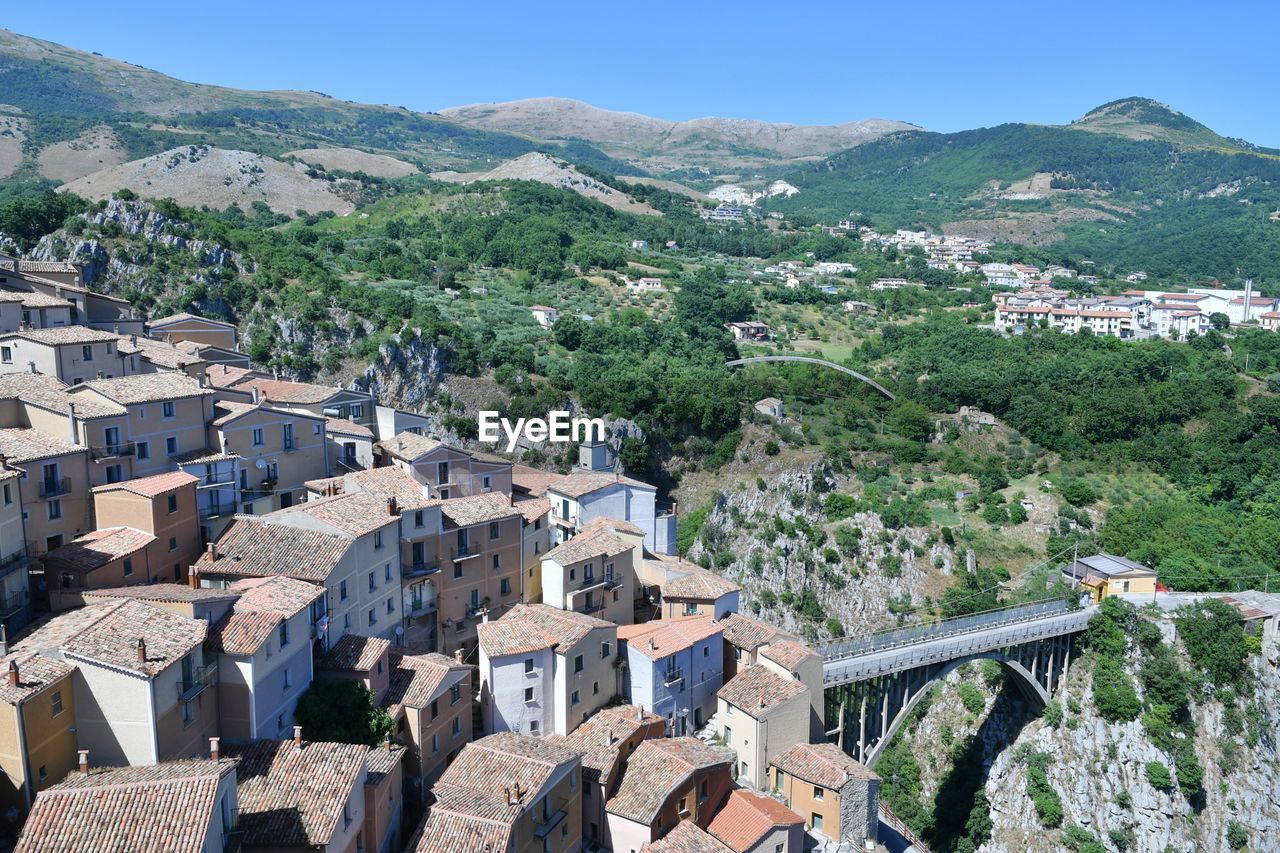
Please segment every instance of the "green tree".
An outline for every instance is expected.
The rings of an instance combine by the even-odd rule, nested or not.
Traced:
[[[393,729],[394,723],[385,710],[374,705],[374,693],[359,682],[347,680],[316,680],[298,699],[294,715],[297,724],[301,725],[307,739],[314,741],[364,744],[371,747],[381,742]]]
[[[891,425],[895,432],[912,441],[924,441],[932,434],[934,425],[934,418],[927,408],[915,400],[907,399],[900,399],[895,405],[890,416]]]
[[[1191,658],[1209,677],[1216,685],[1223,686],[1238,683],[1247,671],[1246,659],[1248,652],[1243,629],[1238,611],[1219,599],[1207,599],[1180,611],[1176,621],[1179,635]]]

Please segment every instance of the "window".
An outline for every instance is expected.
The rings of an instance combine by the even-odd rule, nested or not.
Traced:
[[[149,443],[145,441],[138,441],[135,446],[135,451],[136,457],[140,460],[149,459]]]
[[[340,584],[339,592],[341,601],[346,601],[348,597],[347,583],[344,579]]]
[[[283,648],[289,645],[290,640],[288,620],[282,622],[279,628],[279,646]]]
[[[732,745],[732,729],[728,726],[724,726],[724,738],[727,745]]]
[[[785,773],[782,771],[775,768],[774,791],[781,791],[784,785],[785,779]]]
[[[524,662],[524,672],[527,674],[532,674],[534,671],[534,658],[526,658]]]
[[[703,649],[703,654],[704,658],[709,657],[709,646],[704,646]]]
[[[144,406],[139,406],[137,411],[140,420],[146,420],[148,407]],[[132,358],[131,360],[131,370],[132,368]]]
[[[708,797],[708,781],[705,779],[700,782],[699,789],[699,801],[702,802],[706,801]]]
[[[682,817],[688,815],[687,797],[681,797],[678,802],[678,812]]]
[[[183,725],[186,726],[193,722],[194,716],[191,710],[191,702],[182,702],[182,709]]]
[[[438,739],[438,735],[432,734],[432,754],[438,753],[439,749]]]
[[[571,706],[574,706],[580,703],[580,696],[579,691],[576,690],[571,693]]]
[[[47,765],[41,765],[39,769],[39,778],[41,782],[46,781],[48,776]]]
[[[812,829],[822,832],[823,827],[823,816],[819,813],[815,812],[812,813],[810,825]]]
[[[171,436],[165,439],[166,445],[166,453],[171,456],[176,455],[179,451],[178,438]]]
[[[524,690],[524,702],[527,704],[532,704],[534,701],[534,687],[526,687]]]
[[[169,542],[169,551],[172,552],[177,550],[177,541],[176,537],[170,537]]]
[[[169,514],[173,514],[177,512],[178,508],[178,499],[176,494],[170,494],[167,499],[167,510]]]
[[[437,465],[437,484],[441,485],[449,482],[449,462],[439,462]]]
[[[133,573],[132,559],[126,557],[123,562],[123,576],[130,577]]]
[[[500,594],[507,597],[511,592],[510,579],[506,578],[503,578],[500,583]]]
[[[344,803],[343,808],[343,813],[344,829],[349,827],[352,821],[351,811],[349,803]]]
[[[813,799],[820,802],[823,801],[824,789],[818,786],[813,786]]]
[[[7,483],[3,485],[3,501],[6,506],[12,503],[12,498],[11,485]]]
[[[610,642],[601,642],[601,659],[606,659],[611,656],[612,648]]]
[[[394,598],[388,598],[386,601],[386,611],[389,615],[394,613]],[[381,661],[378,665],[381,666]]]
[[[584,669],[584,656],[580,654],[575,657],[574,664],[574,673],[581,673]]]
[[[375,625],[377,620],[376,609],[370,608],[368,611],[368,624],[371,626]]]
[[[121,465],[116,464],[106,466],[105,473],[107,483],[116,483],[123,480],[123,470]]]
[[[415,527],[420,528],[424,526],[424,512],[421,510],[417,510],[414,515],[414,521]]]
[[[12,355],[12,348],[9,346],[0,347],[0,361],[7,364],[11,364],[13,360]]]
[[[592,692],[594,696],[599,694],[599,682],[593,682],[593,688]]]
[[[62,695],[60,691],[54,691],[51,696],[52,716],[57,716],[62,713],[64,709],[63,706]]]
[[[369,592],[374,592],[376,589],[376,585],[375,574],[372,572],[368,572],[368,588]]]
[[[82,359],[86,362],[93,361],[93,351],[91,345],[82,345]]]
[[[460,563],[454,564],[454,570],[453,577],[456,579],[462,578],[464,573],[464,566]]]
[[[431,719],[434,720],[438,718],[439,713],[438,704],[438,700],[432,700],[431,705]]]
[[[497,570],[501,569],[500,555],[496,554],[492,554],[491,563],[492,569]]]
[[[252,440],[253,446],[262,446],[264,443],[264,436],[262,428],[253,428],[252,433]]]
[[[461,698],[461,684],[455,684],[450,688],[451,704],[456,704]]]
[[[175,417],[175,403],[172,401],[164,401],[162,404],[162,418],[169,419]]]
[[[461,733],[461,721],[459,717],[454,717],[452,724],[452,734],[456,736]]]
[[[491,476],[485,475],[482,479],[482,487],[485,492],[491,491]]]
[[[358,404],[353,404],[350,408],[350,414],[352,419],[357,419],[362,417],[363,411],[362,405]]]
[[[686,602],[684,610],[684,615],[697,615],[698,611],[698,604],[694,602]]]
[[[538,736],[540,733],[540,726],[539,721],[535,720],[531,720],[529,724],[529,734],[532,736]]]
[[[383,538],[383,531],[379,530],[374,532],[374,549],[381,549],[384,543]]]
[[[290,669],[286,667],[283,672],[283,689],[288,690],[292,685],[292,678]]]
[[[48,501],[48,519],[53,520],[62,518],[62,508],[60,499],[56,499]]]
[[[500,538],[500,522],[494,521],[489,523],[489,536],[490,540],[496,540]]]
[[[282,435],[282,447],[287,450],[294,447],[294,426],[291,422],[281,425]]]
[[[317,436],[321,435],[323,428],[322,424],[317,422],[318,423],[313,424],[313,435]]]

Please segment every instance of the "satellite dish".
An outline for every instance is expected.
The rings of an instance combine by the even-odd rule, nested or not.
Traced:
[[[262,459],[260,458],[255,461],[255,467],[259,470],[263,470],[267,467],[267,463]]]

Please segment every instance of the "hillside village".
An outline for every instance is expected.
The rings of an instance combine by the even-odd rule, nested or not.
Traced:
[[[795,637],[741,612],[737,584],[675,555],[674,513],[656,502],[654,486],[615,473],[608,445],[585,442],[575,471],[558,475],[426,436],[423,417],[382,405],[367,392],[289,381],[253,369],[229,323],[189,314],[143,319],[125,301],[85,289],[80,266],[9,259],[0,264],[0,385],[5,403],[0,438],[4,699],[13,710],[5,726],[3,800],[23,851],[120,848],[136,837],[190,838],[204,849],[474,850],[801,850],[814,843],[856,850],[876,838],[878,778],[825,739],[821,657]],[[315,742],[294,715],[314,684],[357,684],[392,723],[382,743]]]

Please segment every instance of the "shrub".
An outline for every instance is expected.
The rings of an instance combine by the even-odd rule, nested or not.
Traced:
[[[1228,822],[1226,839],[1229,847],[1233,850],[1238,850],[1245,849],[1249,842],[1249,836],[1245,827],[1237,821],[1232,820]]]
[[[1105,847],[1088,831],[1077,825],[1071,825],[1063,832],[1062,841],[1064,846],[1079,853],[1106,853]]]
[[[1092,679],[1093,685],[1094,703],[1100,715],[1109,722],[1121,722],[1135,719],[1141,711],[1141,704],[1131,678],[1124,670],[1121,664],[1109,658],[1100,658],[1095,665]]]
[[[1051,701],[1044,708],[1043,715],[1045,722],[1050,726],[1056,728],[1062,722],[1063,716],[1063,712],[1062,707],[1059,703]]]
[[[845,632],[843,624],[839,619],[833,618],[827,618],[825,625],[828,633],[835,637],[843,637]]]
[[[1063,818],[1063,809],[1061,799],[1050,783],[1045,769],[1052,760],[1052,756],[1043,752],[1028,752],[1024,757],[1028,768],[1027,785],[1027,792],[1032,800],[1040,823],[1047,828],[1054,828],[1061,825]]]
[[[1208,599],[1181,612],[1177,619],[1178,632],[1192,660],[1218,687],[1238,682],[1245,673],[1248,650],[1245,641],[1245,635],[1236,610],[1219,599]]]
[[[1155,788],[1162,791],[1170,791],[1173,787],[1173,779],[1167,766],[1159,762],[1146,762],[1145,769],[1146,777],[1149,783]]]
[[[979,714],[985,707],[985,698],[980,690],[970,682],[962,682],[958,688],[958,694],[961,701],[967,710],[973,714]]]
[[[350,743],[376,746],[395,726],[386,711],[375,705],[373,692],[357,681],[327,681],[317,680],[299,697],[294,715],[297,723],[302,726],[306,737],[314,741]]]
[[[777,456],[780,452],[780,445],[776,440],[770,439],[764,443],[764,451],[767,456]]]

